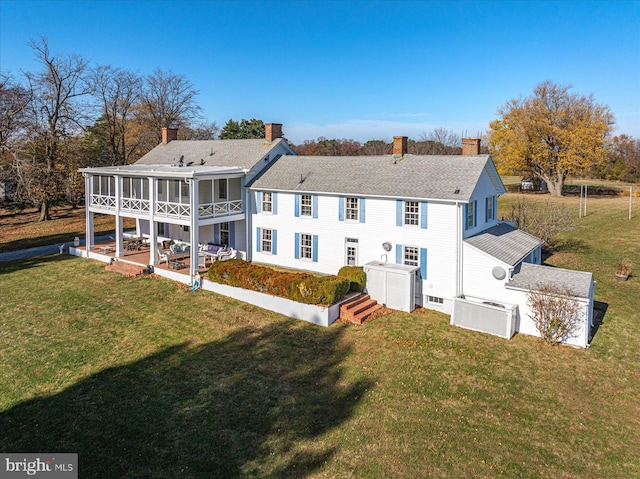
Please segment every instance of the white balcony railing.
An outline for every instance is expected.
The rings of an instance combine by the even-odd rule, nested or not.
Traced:
[[[91,202],[90,206],[96,207],[104,209],[111,209],[115,210],[116,205],[116,201],[115,196],[111,196],[95,194],[91,194]]]
[[[150,201],[145,199],[123,198],[122,200],[121,209],[125,211],[137,213],[149,213]]]
[[[190,218],[190,205],[188,204],[177,203],[167,202],[157,202],[157,215],[178,218]]]
[[[241,214],[243,211],[242,204],[242,200],[234,200],[230,201],[205,204],[200,204],[198,210],[199,218],[209,218],[233,215],[234,214]]]

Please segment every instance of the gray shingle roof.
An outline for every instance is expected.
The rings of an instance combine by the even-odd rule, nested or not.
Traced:
[[[537,247],[543,244],[542,240],[514,227],[507,223],[501,223],[497,225],[464,240],[468,244],[511,266],[515,265]]]
[[[298,156],[288,155],[282,157],[252,183],[251,188],[259,190],[319,192],[350,195],[375,196],[402,198],[437,199],[468,201],[484,169],[494,171],[489,155],[469,156],[429,156],[405,155],[395,163],[392,155],[372,156]],[[499,178],[495,173],[497,183],[501,186]]]
[[[556,293],[562,293],[567,290],[576,297],[588,299],[590,292],[593,279],[592,273],[588,272],[570,270],[526,263],[523,263],[518,271],[509,282],[506,286],[510,288],[521,289],[533,289],[542,284],[548,284]]]
[[[202,160],[206,161],[205,166],[220,166],[227,167],[236,166],[246,169],[250,169],[259,161],[273,148],[284,140],[280,139],[270,142],[263,139],[249,139],[247,140],[175,140],[165,144],[160,144],[137,161],[136,164],[145,165],[169,165],[176,164],[183,155],[185,165],[192,161],[197,165]]]

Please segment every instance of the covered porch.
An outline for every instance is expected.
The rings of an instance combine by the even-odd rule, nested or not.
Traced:
[[[139,249],[137,248],[123,251],[120,257],[114,255],[116,248],[116,239],[96,242],[94,249],[87,250],[87,246],[74,246],[69,248],[69,253],[73,255],[93,259],[108,264],[116,261],[136,265],[143,268],[151,266],[154,273],[178,282],[190,285],[193,281],[192,275],[197,274],[203,276],[207,274],[209,268],[214,261],[211,257],[205,257],[203,261],[198,260],[193,269],[190,254],[179,259],[179,263],[175,263],[170,261],[156,262],[154,264],[150,262],[150,246],[143,246]]]
[[[237,167],[224,168],[212,166],[127,165],[120,167],[87,168],[81,170],[85,177],[87,215],[86,222],[86,234],[87,240],[82,257],[106,257],[113,261],[131,261],[135,259],[139,263],[175,271],[185,270],[189,278],[208,267],[207,260],[212,258],[204,254],[209,245],[227,245],[239,251],[246,251],[245,236],[246,222],[244,189],[242,185],[245,171]],[[115,228],[115,244],[96,243],[94,236],[94,217],[97,213],[114,216]],[[130,249],[130,242],[123,229],[123,218],[131,218],[136,220],[135,236],[140,243]],[[180,243],[184,248],[178,258],[175,251],[168,259],[164,250],[168,248],[166,241]]]

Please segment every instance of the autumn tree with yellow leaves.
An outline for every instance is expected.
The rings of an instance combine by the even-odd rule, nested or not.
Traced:
[[[489,147],[499,171],[504,174],[533,174],[546,182],[551,195],[560,197],[568,174],[584,172],[606,160],[608,136],[614,123],[614,118],[607,106],[596,103],[593,97],[570,93],[571,85],[561,85],[546,81],[536,86],[532,96],[510,100],[497,111],[502,116],[490,123],[489,138]]]

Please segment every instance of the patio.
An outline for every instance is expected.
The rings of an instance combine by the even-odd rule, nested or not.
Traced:
[[[115,240],[107,240],[105,241],[96,241],[95,246],[90,253],[91,258],[108,263],[114,258],[121,261],[141,266],[145,266],[149,265],[150,248],[148,244],[144,244],[131,250],[125,247],[122,256],[116,258],[115,254],[116,246]],[[187,255],[176,260],[159,263],[157,258],[154,267],[154,272],[163,276],[173,277],[173,275],[177,273],[189,280],[189,274],[191,262],[191,256]],[[201,262],[198,269],[198,273],[202,275],[207,273],[212,261],[210,256],[204,256],[204,267]],[[70,254],[86,257],[86,246],[77,246],[70,248]],[[162,252],[169,252],[164,250],[158,249]],[[166,272],[169,274],[162,274]]]

